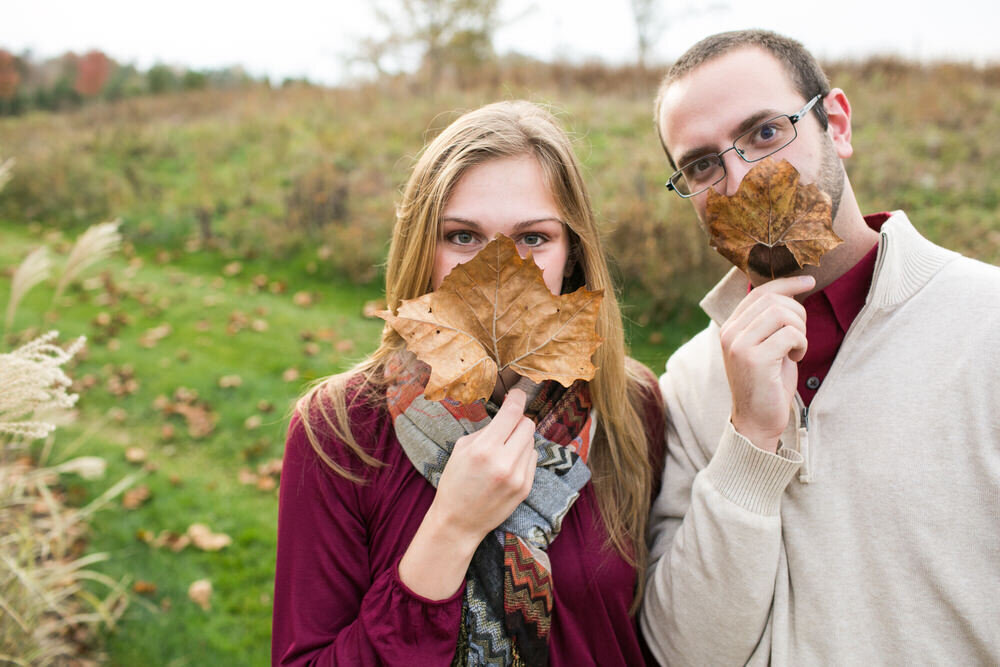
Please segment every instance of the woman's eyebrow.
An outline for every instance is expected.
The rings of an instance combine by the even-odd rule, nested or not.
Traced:
[[[482,227],[476,222],[472,220],[456,216],[445,216],[440,219],[441,222],[454,222],[477,229],[478,231]]]
[[[564,224],[563,220],[553,217],[545,217],[543,218],[531,219],[519,222],[515,224],[514,229],[519,230],[539,223],[550,222],[554,222],[560,224]]]
[[[514,226],[514,230],[519,230],[532,225],[545,222],[552,222],[564,224],[562,220],[556,217],[546,216],[547,217],[529,219],[517,222]],[[441,218],[441,222],[455,222],[479,230],[482,228],[480,224],[473,220],[464,218],[457,216],[446,216]]]

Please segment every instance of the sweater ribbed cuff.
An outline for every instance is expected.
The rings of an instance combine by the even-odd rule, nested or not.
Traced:
[[[763,515],[778,515],[781,497],[803,460],[799,452],[781,447],[776,455],[755,447],[747,438],[739,434],[730,423],[722,435],[719,446],[705,471],[708,481],[726,498],[749,511]]]

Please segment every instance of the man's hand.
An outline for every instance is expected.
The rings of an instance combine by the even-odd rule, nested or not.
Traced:
[[[780,437],[787,425],[797,386],[797,362],[803,358],[807,349],[805,308],[792,297],[814,288],[815,280],[810,276],[798,276],[773,280],[752,290],[723,325],[720,332],[725,366],[732,395],[732,422],[735,429],[759,448],[773,453],[777,450]]]

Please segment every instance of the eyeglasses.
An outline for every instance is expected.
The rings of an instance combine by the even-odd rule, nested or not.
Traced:
[[[665,185],[684,199],[700,194],[724,179],[727,174],[723,159],[724,154],[731,150],[735,150],[737,155],[747,163],[753,163],[771,155],[788,145],[797,137],[796,123],[804,117],[824,95],[818,94],[796,113],[779,115],[763,122],[737,137],[730,147],[719,153],[701,156],[687,163],[673,173]]]

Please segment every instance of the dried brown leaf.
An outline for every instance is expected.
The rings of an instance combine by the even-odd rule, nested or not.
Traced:
[[[465,404],[491,395],[499,372],[509,367],[536,382],[555,380],[568,387],[576,379],[592,380],[595,370],[590,358],[602,341],[596,332],[596,318],[604,292],[582,288],[571,294],[553,295],[545,284],[541,271],[530,257],[520,258],[513,240],[499,235],[471,260],[454,268],[437,290],[401,304],[396,314],[386,311],[378,314],[406,340],[407,348],[431,367],[431,375],[425,390],[427,400],[453,399]]]
[[[128,490],[123,495],[122,504],[125,509],[133,510],[138,508],[150,498],[150,491],[147,485],[142,485]]]
[[[212,585],[210,581],[206,579],[202,579],[194,582],[189,586],[188,593],[188,597],[194,602],[200,606],[203,610],[208,611],[211,607],[211,599],[213,591]]]
[[[769,157],[757,164],[747,173],[735,194],[727,197],[709,188],[706,209],[706,220],[712,247],[745,273],[754,272],[770,278],[780,277],[807,264],[818,265],[823,254],[843,242],[832,229],[832,210],[830,197],[814,184],[801,185],[799,172],[786,160],[776,161]],[[795,264],[789,262],[788,253]]]
[[[156,584],[148,581],[138,580],[133,585],[133,590],[136,594],[145,595],[152,595],[156,593],[157,589]]]
[[[203,524],[192,524],[188,529],[186,534],[191,540],[195,547],[207,551],[217,551],[231,544],[232,540],[230,536],[222,533],[213,533],[209,527]]]

